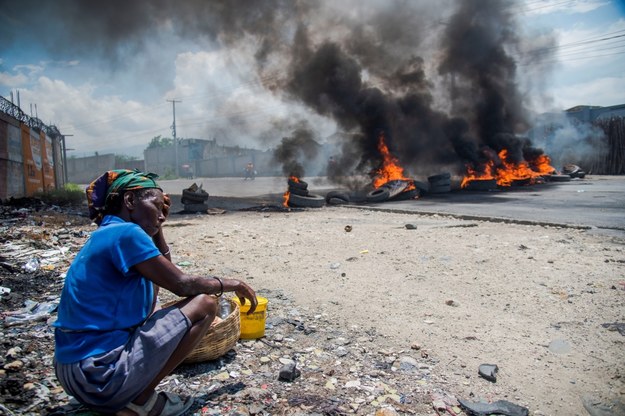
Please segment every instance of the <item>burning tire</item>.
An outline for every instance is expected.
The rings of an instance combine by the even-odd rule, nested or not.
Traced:
[[[301,181],[297,182],[291,179],[288,179],[288,184],[289,188],[297,188],[306,190],[308,186],[307,182]]]
[[[322,196],[310,194],[306,196],[303,196],[295,194],[291,194],[288,201],[288,205],[293,207],[312,208],[317,208],[321,207],[325,204],[325,200]]]
[[[392,197],[392,201],[402,201],[407,200],[414,199],[418,198],[421,194],[419,188],[414,189],[407,191],[405,191],[397,195],[393,198]]]
[[[382,202],[388,200],[390,197],[390,188],[381,187],[369,192],[366,196],[366,201],[369,202]]]
[[[497,189],[497,183],[496,179],[474,179],[469,181],[464,189],[468,191],[488,191],[492,190]]]
[[[513,187],[517,187],[531,185],[532,183],[532,178],[524,178],[522,179],[515,179],[511,182],[510,186]]]
[[[571,180],[571,176],[569,175],[552,175],[549,177],[549,181],[554,182],[567,182]]]
[[[348,203],[350,202],[350,198],[348,194],[344,192],[338,191],[331,191],[329,192],[328,192],[325,198],[326,202],[327,203],[331,205],[338,205]]]
[[[382,185],[383,188],[385,188],[389,189],[389,199],[393,198],[397,195],[401,193],[408,187],[409,183],[408,181],[402,180],[392,180]]]
[[[309,195],[309,191],[305,188],[301,188],[297,187],[289,186],[289,193],[290,191],[291,195],[295,195],[304,196],[304,197]]]

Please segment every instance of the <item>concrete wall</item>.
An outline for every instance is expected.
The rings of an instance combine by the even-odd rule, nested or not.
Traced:
[[[106,171],[115,169],[115,154],[105,154],[103,155],[97,155],[79,158],[67,158],[67,165],[68,181],[72,183],[81,184],[85,184],[89,183]]]
[[[261,152],[257,152],[244,156],[236,156],[218,157],[197,161],[194,167],[195,171],[195,176],[206,177],[243,177],[245,168],[248,162],[253,163],[258,176],[273,176],[280,175],[280,167],[272,161],[273,156],[273,152]]]
[[[22,149],[22,139],[20,126],[20,122],[0,112],[0,199],[7,199],[10,197],[20,197],[25,196],[25,186],[23,162]]]
[[[61,188],[64,184],[62,173],[61,142],[60,137],[49,137],[42,128],[33,128],[21,121],[7,114],[0,112],[0,199],[16,198],[33,195],[39,192]]]
[[[182,177],[182,165],[190,165],[196,177],[243,177],[245,165],[250,162],[254,163],[258,176],[274,176],[280,173],[280,167],[272,161],[273,152],[232,147],[218,146],[214,140],[209,141],[194,139],[187,139],[180,144],[178,153],[179,172]],[[174,148],[170,147],[147,149],[144,153],[146,170],[157,174],[163,178],[175,176],[175,155]]]

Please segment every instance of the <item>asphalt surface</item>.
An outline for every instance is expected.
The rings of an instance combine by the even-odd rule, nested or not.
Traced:
[[[573,179],[569,182],[549,182],[535,185],[501,188],[494,191],[470,191],[455,189],[445,194],[426,194],[415,200],[376,203],[352,202],[349,207],[431,215],[446,215],[466,219],[484,219],[495,221],[583,228],[616,235],[625,236],[625,176],[598,176],[588,175],[583,179]],[[258,177],[253,181],[245,181],[240,178],[203,178],[160,181],[165,191],[173,195],[174,203],[173,212],[183,209],[177,197],[182,191],[193,183],[200,185],[209,193],[209,206],[233,210],[263,205],[282,205],[282,195],[287,189],[286,178],[270,177]],[[306,178],[311,193],[323,195],[334,188],[322,178]]]

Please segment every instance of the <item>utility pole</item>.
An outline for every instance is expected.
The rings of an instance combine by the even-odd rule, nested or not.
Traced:
[[[65,138],[67,137],[71,137],[74,135],[62,135],[63,157],[63,166],[64,180],[64,184],[68,183],[67,162],[67,156],[66,151],[67,151]]]
[[[175,100],[167,100],[167,101],[172,103],[173,111],[173,120],[172,129],[174,146],[175,160],[175,175],[177,179],[179,176],[179,164],[178,147],[178,143],[176,135],[176,127],[175,108],[175,104],[178,103],[182,102],[177,100],[173,99]]]

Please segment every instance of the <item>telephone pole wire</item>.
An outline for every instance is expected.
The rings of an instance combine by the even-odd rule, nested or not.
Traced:
[[[175,175],[177,179],[179,176],[179,164],[178,147],[178,143],[176,133],[176,124],[175,109],[175,105],[176,103],[180,103],[181,101],[173,99],[174,100],[167,100],[167,101],[172,103],[173,111],[173,119],[172,130],[175,158]]]

